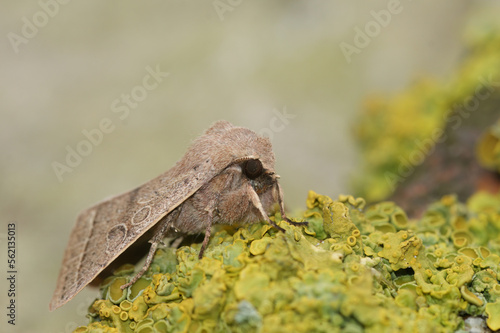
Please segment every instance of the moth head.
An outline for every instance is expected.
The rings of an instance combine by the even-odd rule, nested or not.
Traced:
[[[248,157],[239,163],[239,167],[241,171],[241,180],[244,182],[248,182],[258,196],[263,209],[267,214],[271,214],[279,208],[278,204],[279,196],[279,186],[278,181],[279,177],[272,168],[266,167],[265,161],[263,161],[259,158],[253,157]]]
[[[241,161],[239,165],[241,172],[245,178],[249,181],[254,190],[260,195],[272,189],[276,183],[279,176],[275,173],[273,169],[269,169],[265,167],[262,161],[258,158],[253,157],[249,157]]]

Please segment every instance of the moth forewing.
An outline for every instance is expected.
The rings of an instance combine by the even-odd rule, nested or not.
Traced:
[[[259,192],[265,184],[259,188],[258,181],[265,172],[274,176],[274,157],[270,141],[245,128],[236,127],[226,121],[218,121],[193,143],[183,158],[165,173],[135,189],[100,203],[82,212],[78,217],[70,237],[64,256],[55,291],[49,306],[50,311],[60,307],[72,298],[95,278],[121,254],[161,220],[166,224],[161,225],[153,239],[147,262],[151,260],[154,251],[171,224],[182,233],[190,233],[188,226],[198,222],[205,227],[206,236],[203,243],[202,251],[207,244],[211,226],[218,211],[234,212],[239,207],[232,204],[232,196],[241,196],[244,202],[247,198],[260,214],[258,219],[267,221],[278,228],[268,217],[261,201],[262,196],[267,207],[270,196]],[[239,165],[244,176],[239,180],[244,189],[232,188],[227,185],[212,185],[231,165]],[[190,200],[196,200],[207,205],[189,213],[184,213],[184,206],[188,207]],[[285,220],[281,189],[275,176],[272,180],[272,189],[276,185],[281,213]],[[178,207],[179,217],[164,219]],[[135,279],[146,270],[142,269]],[[200,220],[192,220],[193,216]],[[215,193],[208,198],[209,193]]]
[[[160,196],[149,198],[136,195],[142,192],[140,188],[103,202],[81,213],[72,232],[64,255],[63,262],[58,281],[50,306],[51,310],[63,305],[94,279],[103,270],[158,221],[176,207],[175,202],[170,209]],[[130,209],[130,204],[135,198],[135,210]]]

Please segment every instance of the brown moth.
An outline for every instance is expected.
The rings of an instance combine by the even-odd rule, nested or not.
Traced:
[[[265,220],[279,230],[285,231],[268,218],[275,204],[279,205],[282,218],[295,226],[308,222],[292,222],[287,219],[284,211],[283,194],[274,170],[275,159],[269,139],[260,136],[248,129],[234,126],[226,121],[218,121],[194,142],[183,158],[165,173],[133,190],[102,202],[82,212],[78,217],[65,252],[55,291],[49,306],[50,310],[54,310],[70,300],[129,248],[141,239],[147,238],[151,244],[145,264],[138,274],[121,289],[130,286],[147,270],[158,246],[164,237],[177,233],[186,234],[206,233],[199,255],[200,259],[208,243],[212,224],[254,223]]]

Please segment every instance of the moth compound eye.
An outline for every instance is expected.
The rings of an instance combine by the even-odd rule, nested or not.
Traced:
[[[264,170],[261,162],[257,159],[251,159],[244,162],[242,170],[247,177],[252,180],[257,178],[258,177],[262,174]]]

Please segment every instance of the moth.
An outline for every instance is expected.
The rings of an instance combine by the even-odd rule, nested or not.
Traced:
[[[201,258],[210,238],[212,224],[252,223],[266,221],[280,231],[285,231],[268,218],[275,206],[279,206],[282,218],[292,225],[302,225],[308,222],[293,222],[287,218],[284,210],[283,193],[274,169],[275,159],[269,139],[258,135],[249,129],[234,126],[226,121],[218,121],[194,142],[184,156],[168,171],[133,190],[104,201],[80,213],[71,234],[64,256],[55,291],[49,306],[51,311],[65,304],[86,286],[96,280],[100,274],[122,258],[128,259],[133,256],[136,244],[151,243],[144,267],[122,289],[131,285],[147,270],[159,245],[163,244],[162,239],[170,235],[205,233],[199,256]]]

